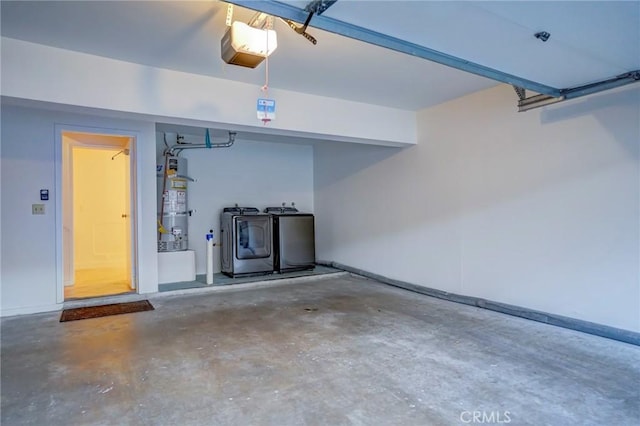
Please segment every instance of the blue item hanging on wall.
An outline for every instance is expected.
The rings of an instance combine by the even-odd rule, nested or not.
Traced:
[[[211,148],[212,147],[211,143],[210,132],[209,134],[209,130],[207,127],[205,137],[205,143],[207,148]]]

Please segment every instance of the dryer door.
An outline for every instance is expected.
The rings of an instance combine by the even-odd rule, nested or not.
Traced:
[[[295,269],[311,267],[315,266],[314,215],[284,215],[279,217],[278,237],[279,245],[280,262],[279,265],[280,269]]]
[[[266,258],[271,256],[271,225],[270,216],[260,216],[254,217],[245,216],[236,218],[236,259],[251,259]]]

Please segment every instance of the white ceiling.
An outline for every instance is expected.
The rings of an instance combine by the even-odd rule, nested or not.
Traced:
[[[640,68],[640,1],[541,1],[403,1],[399,2],[379,1],[339,1],[327,10],[323,15],[347,22],[521,77],[557,88],[568,88],[601,80]],[[538,31],[546,31],[552,34],[548,42],[542,42],[533,36]],[[300,6],[300,2],[287,2]]]
[[[640,1],[615,2],[611,1],[565,2],[526,1],[470,2],[446,1],[362,1],[340,0],[323,14],[522,77],[559,88],[571,87],[611,77],[640,67]],[[30,1],[1,1],[1,32],[4,36],[149,65],[245,82],[260,86],[264,85],[264,64],[253,70],[225,64],[220,58],[220,40],[225,30],[226,3],[215,0],[202,2]],[[316,47],[291,30],[282,21],[276,21],[279,47],[269,60],[269,86],[273,87],[412,110],[429,106],[498,84],[493,81],[427,61],[312,28],[307,30],[319,40]],[[236,6],[234,18],[247,22],[254,13]],[[542,30],[550,32],[552,37],[546,44],[534,38],[532,33]],[[306,2],[287,2],[303,7]]]

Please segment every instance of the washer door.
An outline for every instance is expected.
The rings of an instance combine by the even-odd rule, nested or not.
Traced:
[[[247,217],[245,216],[236,218],[236,259],[251,259],[266,258],[271,256],[271,245],[270,222],[270,217],[266,216],[258,217]]]

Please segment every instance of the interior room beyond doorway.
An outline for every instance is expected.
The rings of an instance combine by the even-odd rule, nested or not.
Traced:
[[[131,137],[73,132],[63,132],[62,138],[63,202],[63,238],[64,300],[104,296],[132,292],[135,287],[132,276],[131,171]]]

